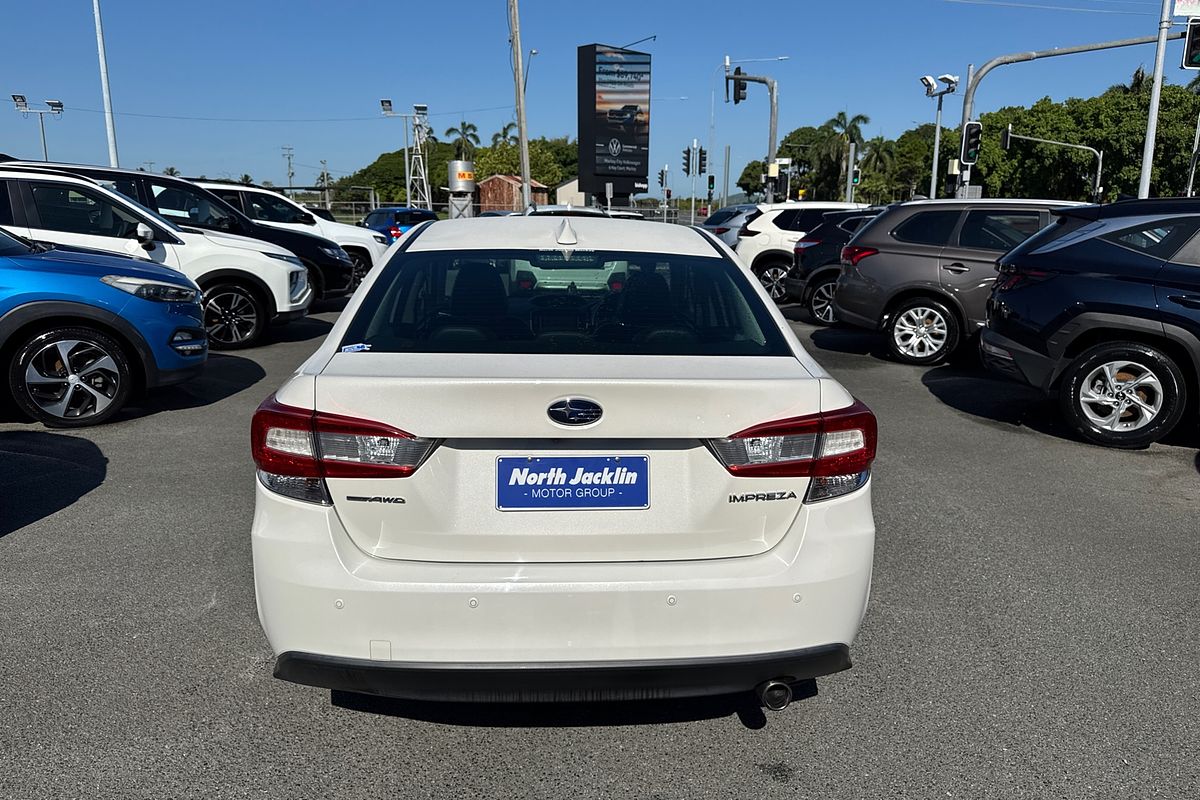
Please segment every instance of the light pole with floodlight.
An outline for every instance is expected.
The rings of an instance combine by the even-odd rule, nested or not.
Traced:
[[[937,98],[937,107],[935,119],[935,135],[929,199],[935,199],[937,191],[938,165],[941,126],[940,124],[944,95],[955,92],[959,82],[959,77],[947,74],[943,74],[936,79],[928,75],[920,77],[921,84],[925,87],[926,97]],[[944,83],[946,88],[937,91],[937,81]]]
[[[35,113],[38,117],[43,155],[43,161],[49,161],[44,122],[45,114],[50,114],[60,117],[64,110],[64,104],[58,100],[48,100],[44,101],[49,108],[46,110],[30,108],[26,96],[19,94],[12,95],[16,110],[24,116]]]

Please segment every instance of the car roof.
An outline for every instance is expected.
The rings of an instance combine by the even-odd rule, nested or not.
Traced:
[[[768,203],[757,204],[757,208],[764,213],[772,211],[787,209],[840,210],[857,210],[867,208],[867,204],[838,201],[792,201],[790,202],[766,204]]]
[[[656,222],[584,216],[578,217],[518,216],[459,219],[423,223],[409,241],[409,251],[532,249],[558,250],[569,249],[663,253],[720,258],[721,253],[709,235],[693,227]],[[571,239],[575,239],[573,244],[564,246]]]
[[[568,212],[580,216],[591,216],[596,217],[607,216],[606,212],[596,207],[567,204],[543,204],[530,206],[523,214],[530,216],[535,216],[539,214],[557,214],[561,215]]]
[[[907,201],[897,205],[901,207],[928,206],[941,205],[957,206],[968,205],[1009,205],[1022,204],[1049,207],[1064,207],[1081,205],[1080,203],[1071,201],[1029,198],[979,198],[975,199],[953,198],[944,198],[940,199],[924,199]]]
[[[402,211],[406,212],[415,211],[426,211],[429,213],[434,213],[426,209],[417,207],[399,206],[380,206],[368,212],[369,213],[382,212],[393,212]]]
[[[100,185],[90,178],[60,167],[54,166],[23,165],[11,166],[7,163],[0,163],[0,171],[18,177],[33,178],[51,176],[69,179],[92,185]]]
[[[1070,215],[1090,219],[1099,219],[1132,216],[1151,216],[1163,214],[1200,214],[1200,198],[1174,197],[1159,198],[1125,199],[1113,203],[1098,205],[1094,204],[1077,205],[1066,212]]]

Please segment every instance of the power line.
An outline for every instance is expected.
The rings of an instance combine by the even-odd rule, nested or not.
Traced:
[[[366,117],[287,118],[255,118],[211,117],[153,114],[123,111],[115,112],[115,116],[122,116],[170,120],[239,123],[323,123],[378,121],[385,118],[376,116]],[[504,110],[511,110],[511,105],[447,111],[430,114],[428,116],[459,116],[467,114]],[[71,110],[92,113],[105,113],[101,110],[71,106]]]
[[[1003,0],[943,0],[943,2],[970,5],[997,7],[1005,7],[1069,12],[1148,16],[1158,16],[1150,12],[1126,10],[1093,8],[1069,6],[1046,5],[1030,3],[1010,2]]]

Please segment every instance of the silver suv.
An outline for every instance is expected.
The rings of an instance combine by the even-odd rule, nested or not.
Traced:
[[[996,259],[1050,222],[1050,209],[1072,205],[1061,201],[985,199],[981,200],[926,200],[893,205],[860,229],[843,249],[834,302],[835,317],[849,324],[886,333],[889,350],[901,362],[932,365],[945,359],[985,324],[985,305],[996,276]]]

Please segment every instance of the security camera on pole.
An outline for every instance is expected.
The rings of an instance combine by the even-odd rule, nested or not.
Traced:
[[[944,96],[955,91],[959,83],[959,76],[944,74],[935,79],[928,75],[919,78],[925,88],[926,96],[937,99],[937,106],[935,120],[935,134],[929,198],[936,199],[937,190],[942,108]],[[939,91],[937,87],[937,81],[944,83],[946,87]]]

